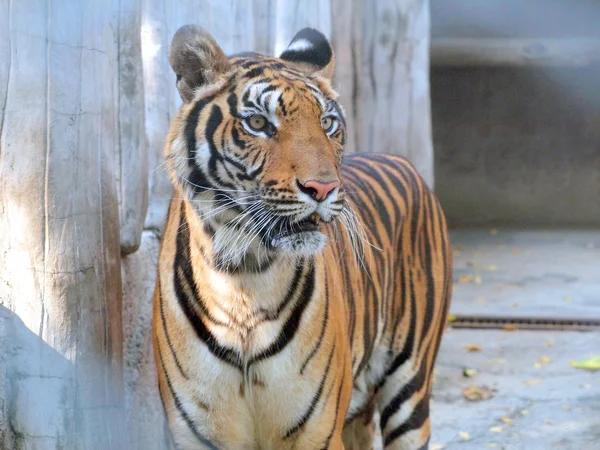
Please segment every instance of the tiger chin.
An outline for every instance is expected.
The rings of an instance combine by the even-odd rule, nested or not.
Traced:
[[[429,411],[433,370],[450,303],[451,281],[451,252],[444,216],[435,196],[410,163],[400,157],[375,153],[343,155],[347,132],[344,112],[331,85],[335,59],[331,45],[319,30],[301,29],[278,58],[248,52],[227,56],[209,33],[192,24],[177,30],[168,55],[183,105],[171,125],[165,146],[165,164],[174,189],[159,255],[153,317],[153,340],[159,388],[169,427],[171,448],[236,450],[299,449],[369,449],[374,446],[374,410],[379,410],[384,449],[427,449],[431,430]]]

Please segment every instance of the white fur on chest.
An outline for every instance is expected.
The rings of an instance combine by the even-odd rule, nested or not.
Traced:
[[[230,277],[215,273],[207,276],[208,284],[220,307],[210,311],[218,321],[222,321],[225,325],[217,325],[206,322],[207,327],[219,344],[239,355],[239,365],[225,362],[197,336],[191,326],[186,326],[186,345],[190,360],[196,363],[189,370],[189,379],[185,384],[185,407],[194,412],[201,432],[220,441],[225,434],[229,440],[227,448],[238,449],[256,449],[281,448],[281,439],[309,407],[318,382],[309,369],[305,375],[299,372],[304,357],[312,349],[301,343],[307,340],[307,328],[301,324],[316,321],[321,309],[318,297],[323,293],[317,288],[312,299],[304,311],[295,338],[280,349],[277,345],[286,321],[290,318],[299,299],[295,298],[277,315],[272,315],[286,295],[288,284],[273,281],[263,276],[232,281]],[[228,321],[231,313],[250,318],[247,330],[232,326]],[[209,406],[208,412],[198,409],[197,401]],[[264,358],[257,357],[270,349],[275,353]],[[186,325],[187,320],[180,309],[178,318]]]

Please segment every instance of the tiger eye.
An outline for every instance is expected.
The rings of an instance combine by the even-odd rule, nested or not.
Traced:
[[[263,130],[266,127],[267,123],[266,119],[263,116],[259,115],[254,115],[249,118],[248,121],[249,126],[254,130],[259,131]]]
[[[322,127],[325,131],[330,131],[333,125],[334,121],[332,117],[325,117],[321,119],[321,123]]]

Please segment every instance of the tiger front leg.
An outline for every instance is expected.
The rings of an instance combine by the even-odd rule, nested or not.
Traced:
[[[374,446],[375,431],[376,427],[372,417],[367,421],[361,416],[353,420],[345,425],[343,431],[343,441],[345,450],[373,450]]]
[[[412,370],[411,363],[407,362],[387,377],[377,394],[377,401],[380,414],[380,425],[382,433],[384,450],[428,450],[431,428],[429,405],[431,388],[431,378],[427,375],[427,371],[424,366],[419,370]]]

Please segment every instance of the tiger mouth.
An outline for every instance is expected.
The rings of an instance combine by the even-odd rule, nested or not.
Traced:
[[[282,222],[273,233],[273,240],[278,240],[303,233],[316,232],[321,231],[321,224],[323,221],[318,215],[314,214],[297,222],[292,222],[289,220],[282,221]]]

